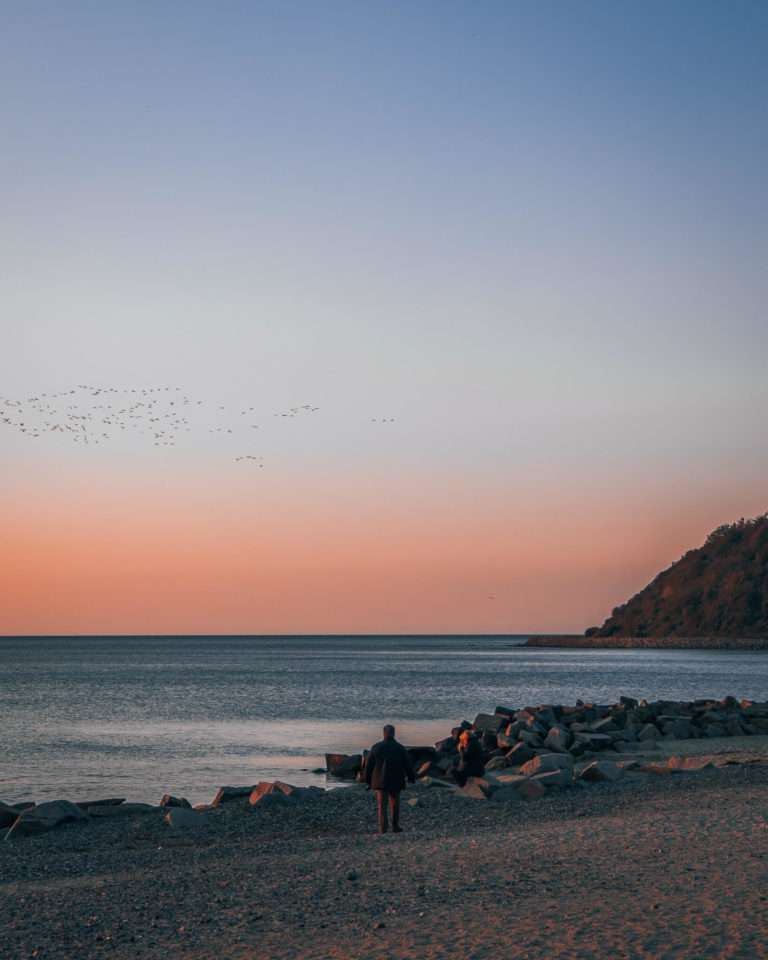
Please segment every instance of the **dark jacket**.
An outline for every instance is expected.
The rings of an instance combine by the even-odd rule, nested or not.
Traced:
[[[468,776],[482,776],[485,771],[482,748],[480,742],[477,738],[471,737],[467,743],[466,747],[459,749],[460,757],[458,769],[463,772]]]
[[[411,759],[404,746],[393,738],[385,738],[373,746],[365,761],[364,776],[365,781],[375,790],[383,790],[390,793],[396,793],[402,790],[405,785],[406,777],[412,784],[415,780]]]

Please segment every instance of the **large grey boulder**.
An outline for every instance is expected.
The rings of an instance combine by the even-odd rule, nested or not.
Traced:
[[[15,822],[8,831],[5,837],[5,841],[11,841],[26,836],[38,834],[44,832],[46,828],[43,823],[36,815],[32,809],[23,812],[18,816]]]
[[[165,819],[171,828],[175,830],[204,829],[209,828],[211,824],[208,818],[201,813],[188,808],[173,806],[166,815]]]
[[[573,741],[573,737],[567,726],[562,725],[558,725],[550,728],[544,741],[544,745],[555,752],[566,752]]]
[[[619,779],[623,776],[623,771],[618,765],[611,761],[605,760],[596,760],[586,767],[577,775],[578,779],[588,782],[603,781],[614,781]]]
[[[571,771],[566,769],[559,769],[555,770],[551,770],[536,774],[530,778],[529,782],[534,782],[542,785],[546,788],[572,786],[573,779]]]
[[[569,754],[540,754],[520,767],[519,773],[523,776],[530,777],[543,773],[564,770],[568,772],[569,778],[572,773],[573,767],[573,757]]]
[[[125,798],[115,798],[103,798],[94,800],[76,801],[77,806],[84,810],[86,810],[91,807],[102,806],[116,806],[125,802]]]
[[[43,824],[45,829],[50,829],[61,823],[75,821],[86,821],[90,819],[89,815],[81,810],[75,803],[62,799],[39,803],[34,810],[35,814]]]
[[[647,741],[661,739],[661,734],[657,727],[652,723],[645,723],[638,731],[636,735],[638,741]]]
[[[506,761],[509,766],[520,766],[533,758],[536,754],[530,745],[524,742],[519,742],[506,755]]]
[[[496,734],[497,731],[507,718],[505,718],[492,714],[481,713],[476,716],[472,726],[476,732],[486,732]]]
[[[10,827],[16,822],[21,812],[16,806],[9,804],[0,801],[0,829]]]
[[[126,818],[160,812],[163,808],[144,803],[124,803],[119,805],[109,805],[89,807],[87,812],[91,818]]]
[[[214,806],[225,803],[241,800],[248,800],[256,785],[246,786],[233,786],[229,785],[220,787],[212,804]]]

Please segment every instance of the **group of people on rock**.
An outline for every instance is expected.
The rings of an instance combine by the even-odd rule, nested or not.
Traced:
[[[379,833],[386,833],[388,829],[389,814],[391,814],[392,832],[403,832],[400,823],[400,796],[407,780],[413,784],[415,778],[412,761],[405,747],[395,739],[395,727],[388,723],[383,729],[383,739],[372,746],[366,758],[361,776],[369,789],[376,790],[378,795],[378,811]],[[482,776],[485,769],[480,741],[471,730],[464,730],[460,735],[458,744],[459,756],[448,772],[451,777],[461,788],[470,776]]]

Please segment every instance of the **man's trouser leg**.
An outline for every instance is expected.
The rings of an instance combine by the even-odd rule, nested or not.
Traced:
[[[388,828],[387,807],[389,796],[386,791],[379,790],[377,791],[378,799],[379,830],[382,834],[386,832]]]
[[[398,832],[401,830],[399,822],[400,804],[400,791],[390,793],[390,804],[392,820],[392,826],[393,832]]]

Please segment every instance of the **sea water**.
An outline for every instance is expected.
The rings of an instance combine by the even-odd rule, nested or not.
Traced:
[[[768,700],[768,652],[696,650],[590,650],[523,647],[524,636],[134,637],[0,638],[0,800],[89,799],[116,795],[157,804],[165,792],[185,796],[193,803],[210,802],[220,784],[246,785],[279,778],[297,784],[331,785],[322,772],[325,752],[358,753],[380,737],[382,723],[395,723],[399,740],[409,744],[433,744],[460,721],[503,705],[573,704],[579,699],[610,704],[622,694],[646,699],[743,698]]]

